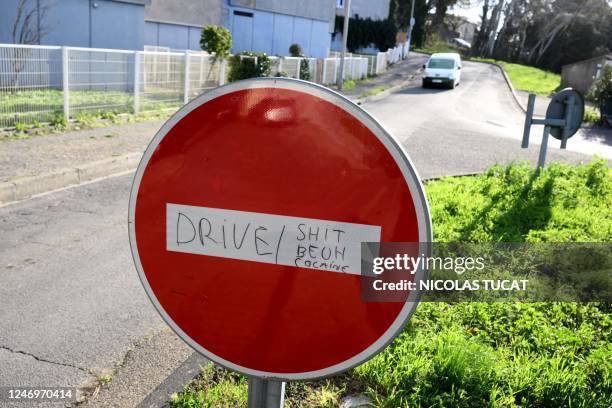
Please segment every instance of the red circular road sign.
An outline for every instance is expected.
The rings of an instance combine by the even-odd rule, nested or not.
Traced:
[[[129,207],[130,246],[141,281],[154,306],[175,332],[196,350],[222,366],[249,375],[286,380],[313,379],[337,373],[361,363],[380,351],[397,335],[416,307],[416,302],[363,302],[360,290],[360,242],[431,242],[431,227],[426,199],[415,169],[400,145],[365,111],[337,93],[311,83],[289,79],[263,78],[233,83],[211,91],[190,102],[165,123],[146,150],[135,175]]]

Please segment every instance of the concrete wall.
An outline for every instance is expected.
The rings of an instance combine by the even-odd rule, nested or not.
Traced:
[[[465,21],[457,27],[457,30],[459,34],[461,39],[463,39],[468,42],[472,43],[473,41],[476,29],[476,24],[472,23],[468,21]]]
[[[223,0],[151,0],[150,4],[145,7],[145,20],[154,22],[171,23],[177,25],[200,27],[200,28],[208,24],[222,25],[223,21]]]
[[[322,58],[327,56],[330,47],[331,35],[329,29],[329,21],[318,20],[290,15],[239,7],[229,7],[229,12],[226,24],[232,33],[233,41],[232,53],[238,53],[244,51],[251,51],[264,52],[270,55],[277,55],[284,56],[289,55],[289,48],[291,44],[298,43],[306,56]]]
[[[43,31],[47,31],[39,43],[43,45],[60,45],[90,47],[122,49],[142,49],[144,44],[144,5],[147,0],[129,0],[121,1],[99,0],[40,0],[41,8],[48,10],[40,22]],[[1,0],[0,5],[0,42],[13,43],[11,33],[16,13],[16,6],[19,0]],[[30,0],[28,7],[36,7],[36,1]]]
[[[264,11],[267,11],[312,19],[329,21],[334,18],[336,0],[246,0],[229,0],[229,5],[231,6],[247,8]]]
[[[350,16],[354,18],[356,14],[361,18],[370,18],[374,20],[383,20],[388,18],[390,0],[351,0],[350,9]],[[342,16],[344,15],[344,9],[339,7],[336,10],[336,14]],[[337,1],[334,1],[334,5],[336,5]]]
[[[598,78],[603,67],[606,64],[612,65],[612,54],[590,59],[567,65],[562,67],[562,78],[561,82],[563,87],[570,87],[584,94],[589,90],[594,81]]]

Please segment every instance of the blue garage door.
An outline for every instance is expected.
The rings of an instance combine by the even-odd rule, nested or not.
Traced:
[[[233,30],[232,37],[233,35],[233,52],[238,53],[244,51],[251,51],[253,48],[253,13],[234,10],[233,13],[233,20],[232,24]]]

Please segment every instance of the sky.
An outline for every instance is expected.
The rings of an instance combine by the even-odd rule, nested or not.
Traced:
[[[476,2],[472,1],[471,3],[477,3],[469,8],[454,7],[451,12],[453,14],[463,16],[467,18],[471,22],[478,24],[480,23],[480,15],[482,11],[482,2]]]

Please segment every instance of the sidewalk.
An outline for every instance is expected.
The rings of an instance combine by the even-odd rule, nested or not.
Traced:
[[[137,167],[141,156],[148,144],[164,121],[157,120],[130,124],[114,125],[94,129],[42,136],[35,136],[25,139],[0,141],[0,205],[28,198],[32,196],[50,191],[133,170]],[[374,98],[381,98],[406,85],[412,76],[416,74],[426,57],[420,54],[412,53],[408,59],[394,65],[384,74],[359,83],[354,89],[343,93],[358,104]],[[367,96],[369,91],[375,90],[376,95]]]

